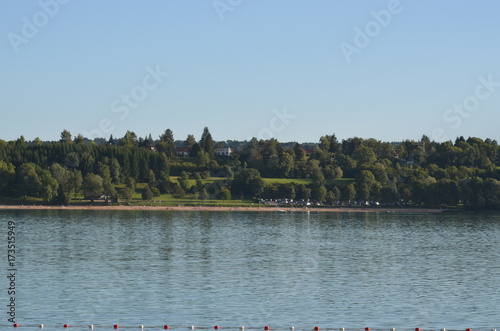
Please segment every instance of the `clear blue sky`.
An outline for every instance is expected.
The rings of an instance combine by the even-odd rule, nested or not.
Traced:
[[[175,139],[185,139],[189,133],[199,139],[204,127],[208,127],[215,140],[276,137],[280,141],[318,142],[320,135],[335,133],[340,140],[355,136],[390,141],[419,138],[424,134],[440,142],[461,135],[500,140],[500,19],[500,2],[494,0],[476,1],[447,0],[443,1],[405,0],[398,1],[268,0],[107,0],[0,1],[0,45],[2,57],[0,64],[0,139],[13,140],[22,135],[27,139],[58,140],[63,128],[75,134],[122,137],[128,129],[143,137],[151,133],[155,139],[167,128],[173,129]]]

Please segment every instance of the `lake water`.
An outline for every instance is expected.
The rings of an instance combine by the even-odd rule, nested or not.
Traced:
[[[485,329],[500,328],[500,215],[491,214],[435,215],[414,215],[390,213],[326,213],[232,212],[80,211],[47,210],[43,211],[0,211],[2,241],[7,241],[7,221],[16,221],[16,322],[22,325],[46,324],[48,329],[61,329],[61,324],[82,325],[159,326],[166,324],[184,329],[190,325],[208,327],[247,327],[279,329],[294,325],[296,329],[329,328],[411,328]],[[1,246],[2,270],[0,299],[3,307],[1,325],[7,325],[8,281],[6,244]]]

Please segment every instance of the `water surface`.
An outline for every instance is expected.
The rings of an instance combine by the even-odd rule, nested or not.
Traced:
[[[488,329],[500,326],[500,216],[488,214],[456,215],[412,215],[385,213],[310,213],[167,211],[83,211],[42,210],[38,211],[0,211],[1,225],[6,229],[8,219],[17,222],[17,322],[21,324],[72,325],[134,325],[211,326],[286,327],[293,325],[297,328],[328,327],[365,328],[411,328]],[[0,299],[8,304],[7,290],[1,290]],[[7,324],[6,316],[0,324]]]

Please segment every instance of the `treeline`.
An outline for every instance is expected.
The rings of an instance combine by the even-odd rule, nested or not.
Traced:
[[[381,203],[409,203],[428,206],[461,205],[474,208],[500,209],[500,164],[499,147],[496,140],[458,137],[455,141],[435,142],[424,136],[418,141],[411,140],[395,143],[383,142],[373,139],[351,138],[339,141],[334,134],[322,136],[317,144],[281,143],[275,139],[261,140],[254,138],[248,142],[215,142],[206,127],[198,141],[192,134],[180,142],[174,140],[173,132],[168,129],[157,139],[150,137],[139,138],[130,130],[121,138],[98,139],[92,142],[80,135],[74,138],[64,129],[58,142],[44,142],[38,139],[28,142],[23,137],[9,142],[0,140],[0,197],[42,197],[46,203],[64,204],[81,192],[90,200],[102,195],[112,198],[121,197],[128,200],[135,191],[137,183],[148,183],[142,192],[144,200],[165,193],[180,197],[191,194],[203,199],[210,198],[228,199],[233,198],[310,199],[329,204],[354,201],[377,201]],[[280,178],[291,179],[283,183],[265,183],[264,178]],[[217,156],[217,148],[236,148],[227,155]],[[203,181],[209,177],[219,177],[216,182]],[[188,185],[189,178],[197,181],[195,186]],[[309,184],[298,184],[304,178],[309,179]],[[187,157],[178,156],[179,149]],[[171,180],[171,176],[179,176],[178,180]]]

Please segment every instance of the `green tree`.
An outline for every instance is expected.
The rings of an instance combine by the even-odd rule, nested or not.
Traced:
[[[211,160],[214,156],[214,142],[207,126],[204,129],[199,143],[200,151],[203,151],[208,154],[208,155]]]
[[[332,191],[328,191],[326,194],[325,199],[325,203],[330,206],[334,205],[337,199],[336,200]]]
[[[132,189],[130,187],[126,187],[121,189],[121,194],[125,199],[128,202],[132,200],[133,194],[134,193]]]
[[[132,131],[127,131],[123,138],[122,137],[119,141],[119,145],[129,148],[131,148],[135,146],[137,146],[138,142],[137,139],[137,135]]]
[[[204,201],[206,201],[209,197],[209,195],[206,189],[204,187],[199,193],[199,198]]]
[[[23,163],[19,169],[19,190],[23,193],[25,198],[28,196],[39,196],[42,184],[42,182],[37,172],[37,166],[33,163]]]
[[[356,194],[356,190],[354,185],[353,184],[349,184],[345,186],[342,192],[342,200],[349,203],[350,202],[355,198]]]
[[[196,160],[196,162],[199,167],[203,167],[208,165],[210,161],[210,157],[209,154],[202,150],[201,149],[198,153]]]
[[[371,166],[377,159],[376,155],[373,150],[372,148],[362,145],[360,145],[354,152],[353,156],[356,161],[357,159],[358,167],[365,168]]]
[[[244,169],[235,176],[231,186],[233,195],[242,195],[248,197],[260,197],[263,191],[265,184],[263,180],[260,176],[259,170],[254,169]]]
[[[219,192],[217,196],[218,199],[225,200],[230,200],[231,198],[231,194],[230,190],[225,187],[221,187]]]
[[[12,190],[15,179],[15,168],[13,164],[12,163],[8,163],[1,160],[0,161],[0,194],[5,193],[11,190]]]
[[[172,130],[168,129],[160,136],[161,143],[162,141],[161,147],[162,151],[166,154],[167,157],[171,158],[175,158],[176,156],[176,150],[174,142],[174,136]],[[158,145],[157,148],[158,150]]]
[[[183,191],[187,191],[189,188],[189,175],[186,171],[182,171],[181,174],[178,179],[179,184]]]
[[[44,200],[44,202],[48,203],[52,201],[57,195],[58,193],[58,189],[59,185],[56,179],[52,177],[50,171],[46,170],[41,170],[40,172],[40,176],[41,186],[40,190],[41,195]]]
[[[74,197],[76,198],[77,194],[80,190],[82,186],[83,180],[83,179],[81,171],[77,170],[73,170],[71,173],[70,180],[70,184],[72,189],[74,193]]]
[[[70,193],[72,189],[71,182],[71,172],[66,169],[63,167],[58,163],[55,163],[51,165],[50,170],[52,177],[54,177],[63,191],[63,192]]]
[[[66,130],[62,130],[60,137],[61,136],[60,142],[63,143],[71,143],[72,141],[72,136],[70,132]]]
[[[377,182],[373,174],[370,170],[363,170],[361,171],[360,171],[356,178],[355,182],[356,184],[356,188],[359,198],[363,200],[370,200],[372,193],[371,195],[372,188]]]
[[[326,187],[322,185],[320,186],[314,186],[311,193],[313,199],[319,202],[320,202],[324,201],[327,193]]]
[[[153,198],[153,194],[149,186],[147,185],[142,191],[142,200],[149,201]]]
[[[334,200],[336,200],[336,201],[341,199],[341,192],[337,186],[334,186],[330,192],[331,192]]]
[[[85,176],[83,180],[82,187],[85,196],[97,197],[103,194],[103,179],[101,176],[91,173],[90,173]]]
[[[195,135],[189,134],[188,135],[185,141],[184,142],[184,146],[190,154],[191,156],[196,156],[197,155],[191,155],[191,153],[192,150],[195,144],[197,144],[196,140],[194,136]]]
[[[59,186],[57,190],[57,195],[52,199],[52,203],[56,205],[68,205],[70,200],[70,198],[69,193],[65,192],[61,186]]]

